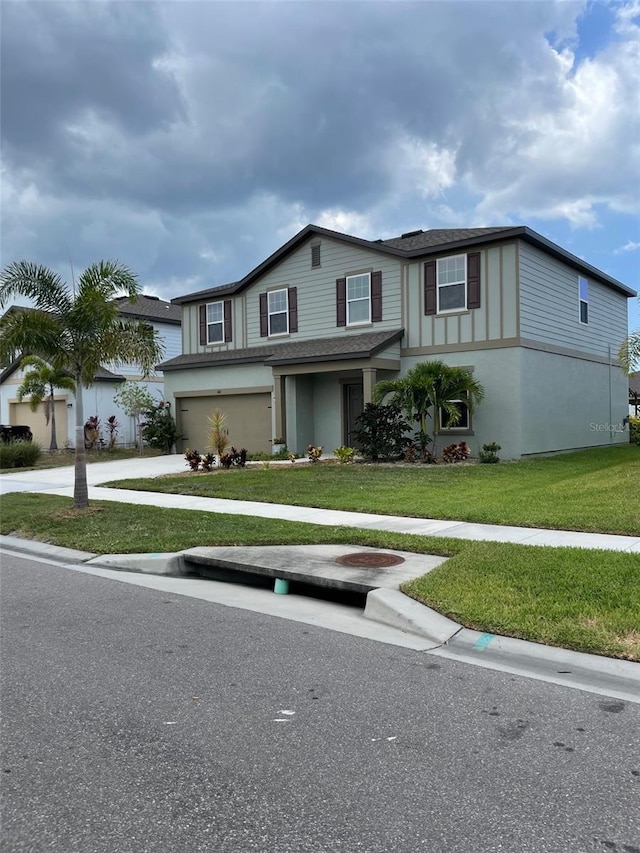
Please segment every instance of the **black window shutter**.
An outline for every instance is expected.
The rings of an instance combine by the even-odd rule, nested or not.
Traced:
[[[371,316],[372,322],[380,322],[382,319],[382,271],[376,271],[371,273]]]
[[[207,345],[207,335],[206,312],[206,305],[199,305],[199,337],[200,345]]]
[[[264,337],[268,336],[268,323],[267,300],[267,293],[262,293],[259,298],[260,314],[260,335]]]
[[[424,264],[424,311],[425,315],[431,315],[436,314],[437,310],[436,277],[436,261],[429,261]]]
[[[297,287],[289,287],[288,290],[289,325],[289,333],[298,332],[298,322],[297,299]]]
[[[480,307],[481,303],[480,252],[467,254],[467,309],[475,309]]]
[[[346,326],[346,278],[336,279],[336,298],[337,320],[337,326]]]
[[[225,300],[224,305],[224,338],[225,342],[232,342],[232,304],[231,300]]]

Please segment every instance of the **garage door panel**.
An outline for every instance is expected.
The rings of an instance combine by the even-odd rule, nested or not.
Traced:
[[[183,448],[189,447],[204,453],[210,450],[208,436],[209,425],[207,420],[216,408],[225,414],[230,444],[239,449],[243,447],[250,452],[270,452],[271,426],[271,395],[267,393],[253,394],[219,395],[208,397],[181,398],[177,400],[176,410],[179,415],[179,428],[183,435]]]
[[[47,425],[44,413],[44,406],[40,405],[36,412],[32,411],[28,402],[10,403],[10,425],[28,425],[33,433],[34,441],[46,449],[50,448],[51,434],[51,424]],[[57,444],[61,449],[67,439],[67,410],[66,401],[55,401],[56,426]]]

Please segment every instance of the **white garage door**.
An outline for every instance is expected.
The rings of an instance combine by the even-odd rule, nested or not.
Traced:
[[[270,452],[271,426],[271,395],[267,393],[253,394],[219,395],[208,397],[197,397],[177,398],[175,407],[177,415],[178,426],[183,435],[183,448],[197,449],[201,453],[210,452],[207,420],[216,408],[225,414],[230,444],[237,449],[245,448],[250,452]]]
[[[45,419],[43,406],[41,405],[36,412],[32,412],[28,402],[10,403],[10,425],[28,425],[31,429],[35,441],[41,445],[43,449],[49,449],[51,438],[51,424],[47,425]],[[55,408],[57,443],[59,448],[63,448],[67,437],[67,407],[65,401],[55,401]]]

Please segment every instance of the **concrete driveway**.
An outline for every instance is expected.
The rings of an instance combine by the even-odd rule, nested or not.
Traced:
[[[173,455],[142,458],[137,457],[103,462],[91,463],[87,465],[87,480],[89,486],[95,486],[109,481],[131,477],[153,477],[167,474],[184,472],[188,470],[182,453]],[[0,475],[0,495],[16,492],[43,492],[54,491],[64,488],[72,488],[74,484],[74,465],[70,465],[61,467],[41,470],[21,471],[17,469],[8,473]]]

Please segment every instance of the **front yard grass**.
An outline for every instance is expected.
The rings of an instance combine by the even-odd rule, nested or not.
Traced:
[[[528,546],[426,537],[343,527],[330,527],[269,519],[94,501],[88,510],[73,510],[71,500],[56,496],[19,493],[4,497],[0,532],[98,553],[123,553],[176,551],[194,546],[338,543],[451,556],[443,566],[404,587],[404,591],[468,627],[578,650],[640,661],[640,554]]]
[[[623,445],[496,465],[408,466],[378,465],[319,465],[261,469],[257,468],[196,474],[190,472],[153,479],[129,479],[108,484],[116,487],[190,495],[288,504],[395,515],[448,519],[497,524],[636,535],[640,534],[640,446]]]
[[[74,466],[74,449],[61,449],[57,451],[50,451],[43,448],[42,453],[37,462],[32,467],[10,468],[0,468],[0,474],[7,473],[13,474],[33,470],[44,470],[57,467]],[[87,464],[97,463],[132,458],[140,458],[139,450],[135,448],[116,447],[111,450],[105,449],[94,449],[85,451]],[[142,459],[161,455],[161,451],[145,447]]]

